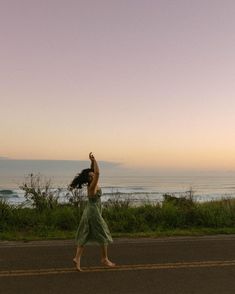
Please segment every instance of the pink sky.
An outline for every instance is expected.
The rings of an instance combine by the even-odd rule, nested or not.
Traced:
[[[2,0],[0,4],[0,84],[1,109],[0,122],[0,133],[1,137],[0,156],[25,159],[87,159],[88,151],[93,151],[100,160],[121,162],[127,166],[190,168],[235,169],[235,114],[235,2],[230,0],[140,0],[85,0]]]

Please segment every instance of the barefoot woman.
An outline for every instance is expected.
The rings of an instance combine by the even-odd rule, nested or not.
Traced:
[[[101,247],[101,263],[106,266],[113,267],[116,265],[108,259],[107,250],[107,245],[113,241],[108,227],[101,214],[101,190],[98,185],[99,173],[99,168],[97,163],[92,153],[90,153],[89,157],[91,161],[91,168],[83,170],[78,176],[76,176],[70,185],[71,189],[77,188],[81,189],[84,184],[87,184],[88,203],[87,204],[82,215],[76,235],[76,241],[78,245],[75,258],[72,260],[75,262],[77,270],[81,271],[80,262],[81,256],[85,245],[92,244],[99,244]]]

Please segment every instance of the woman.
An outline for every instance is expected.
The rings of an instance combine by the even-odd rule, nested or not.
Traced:
[[[92,244],[97,244],[101,245],[101,263],[106,266],[111,267],[116,266],[108,259],[107,250],[107,245],[113,242],[109,229],[101,214],[101,190],[98,185],[99,175],[99,168],[97,163],[92,153],[90,153],[89,158],[91,161],[91,168],[83,170],[78,176],[76,176],[70,185],[71,189],[77,188],[81,189],[84,184],[87,184],[88,203],[87,204],[82,215],[76,235],[76,241],[78,245],[75,258],[72,260],[75,262],[77,270],[81,272],[80,262],[81,256],[83,252],[85,245]]]

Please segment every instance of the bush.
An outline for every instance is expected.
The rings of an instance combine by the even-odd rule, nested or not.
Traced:
[[[52,211],[51,217],[53,221],[53,225],[58,229],[63,230],[75,230],[77,225],[76,216],[75,218],[74,209],[71,207],[61,207],[58,209],[54,209],[56,210]]]
[[[109,226],[112,232],[133,232],[137,231],[137,221],[135,213],[134,214],[135,209],[133,208],[125,208],[127,207],[121,208],[119,207],[118,209],[113,207],[111,207],[103,210],[103,215]]]
[[[112,233],[133,233],[148,232],[171,229],[198,228],[232,228],[235,224],[235,200],[230,200],[214,201],[203,203],[196,203],[185,200],[178,200],[169,197],[163,201],[162,205],[158,204],[155,205],[147,204],[137,207],[130,206],[129,203],[119,203],[116,201],[108,205],[104,205],[103,216],[107,222]],[[45,208],[41,211],[35,208],[17,207],[11,206],[4,201],[0,201],[0,228],[1,232],[8,232],[12,231],[17,232],[21,231],[32,232],[37,235],[46,236],[48,232],[53,232],[57,230],[71,232],[75,231],[79,223],[81,215],[81,209],[70,204],[60,204],[52,208]]]
[[[40,174],[37,175],[31,174],[26,178],[26,179],[24,183],[20,187],[24,192],[25,190],[25,195],[26,201],[30,202],[37,210],[42,211],[46,209],[52,209],[58,205],[58,201],[60,189],[52,189],[51,180],[45,179],[44,180]]]
[[[8,225],[12,227],[14,229],[25,230],[29,230],[33,229],[37,230],[37,228],[40,224],[44,224],[48,223],[46,218],[45,213],[38,212],[37,210],[29,208],[14,208],[11,219],[9,220]]]
[[[147,230],[145,229],[144,228],[146,228],[149,230],[153,231],[158,228],[161,223],[162,218],[162,214],[160,205],[159,204],[155,205],[148,204],[136,208],[136,214],[140,222],[141,222],[140,227],[141,227],[144,229],[140,230],[143,231]]]
[[[163,197],[164,198],[163,205],[169,203],[175,206],[183,209],[187,209],[190,208],[195,207],[195,202],[194,202],[192,194],[190,193],[189,196],[185,195],[186,196],[176,197],[175,196],[168,194],[164,194]],[[187,191],[190,192],[191,192],[192,191]]]
[[[0,231],[2,231],[6,229],[8,223],[12,216],[12,206],[9,205],[5,199],[1,199],[0,197]]]
[[[226,226],[234,226],[235,224],[235,204],[234,200],[224,200],[220,201],[213,201],[205,203],[200,204],[199,215],[199,221],[200,219],[199,225],[203,226],[214,227],[216,228]]]

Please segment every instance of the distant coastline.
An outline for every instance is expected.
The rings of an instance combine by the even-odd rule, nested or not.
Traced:
[[[161,201],[163,193],[168,193],[173,194],[179,197],[191,188],[196,192],[194,193],[196,201],[205,201],[226,198],[235,198],[235,173],[231,172],[213,172],[213,173],[201,171],[183,174],[184,173],[165,173],[160,171],[152,172],[144,170],[140,170],[128,169],[124,167],[119,163],[112,162],[100,161],[101,173],[100,184],[107,197],[116,193],[121,194],[123,198],[142,199],[147,199]],[[89,166],[89,161],[57,160],[22,160],[4,158],[0,158],[0,190],[11,190],[14,197],[8,194],[8,199],[14,203],[23,201],[23,195],[19,188],[27,176],[32,173],[36,174],[40,174],[44,177],[51,179],[52,183],[55,188],[62,188],[63,194],[66,190],[66,188],[72,179],[80,170]],[[0,193],[0,198],[5,196]]]

